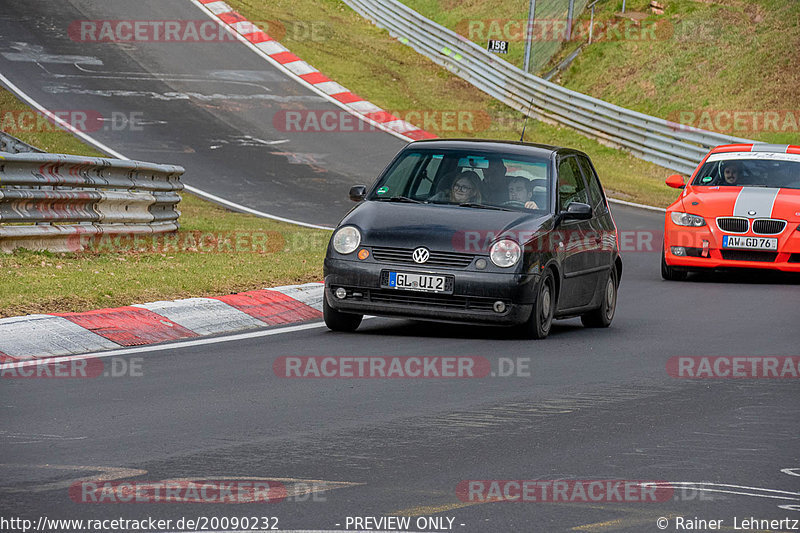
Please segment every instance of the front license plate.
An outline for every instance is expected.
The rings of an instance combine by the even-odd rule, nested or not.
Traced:
[[[778,250],[778,239],[776,238],[748,237],[732,236],[727,235],[723,237],[722,248],[731,248],[776,251]]]
[[[391,288],[420,291],[433,292],[452,292],[452,289],[447,282],[448,281],[446,276],[389,271],[386,286]]]

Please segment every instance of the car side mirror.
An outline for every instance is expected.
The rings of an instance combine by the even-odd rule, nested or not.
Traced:
[[[365,199],[366,193],[366,185],[355,185],[350,188],[349,193],[349,199],[355,202],[359,202]]]
[[[665,181],[666,185],[673,188],[680,189],[685,189],[684,177],[678,174],[676,174],[668,177]]]
[[[563,220],[584,220],[592,218],[592,209],[590,205],[579,202],[572,202],[568,205],[566,210],[560,213],[560,218]]]

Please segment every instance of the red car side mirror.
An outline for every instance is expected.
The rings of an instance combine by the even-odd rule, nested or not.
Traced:
[[[668,177],[665,181],[666,185],[673,188],[680,189],[685,188],[684,178],[680,175],[676,174]]]

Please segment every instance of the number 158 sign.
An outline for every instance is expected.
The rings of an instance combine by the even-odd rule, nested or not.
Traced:
[[[495,53],[504,54],[508,53],[508,42],[500,40],[489,40],[487,48],[489,52]]]

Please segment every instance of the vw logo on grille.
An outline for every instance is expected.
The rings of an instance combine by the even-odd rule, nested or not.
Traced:
[[[430,254],[428,250],[423,247],[419,247],[414,250],[412,256],[414,262],[419,263],[424,263],[428,261]]]

